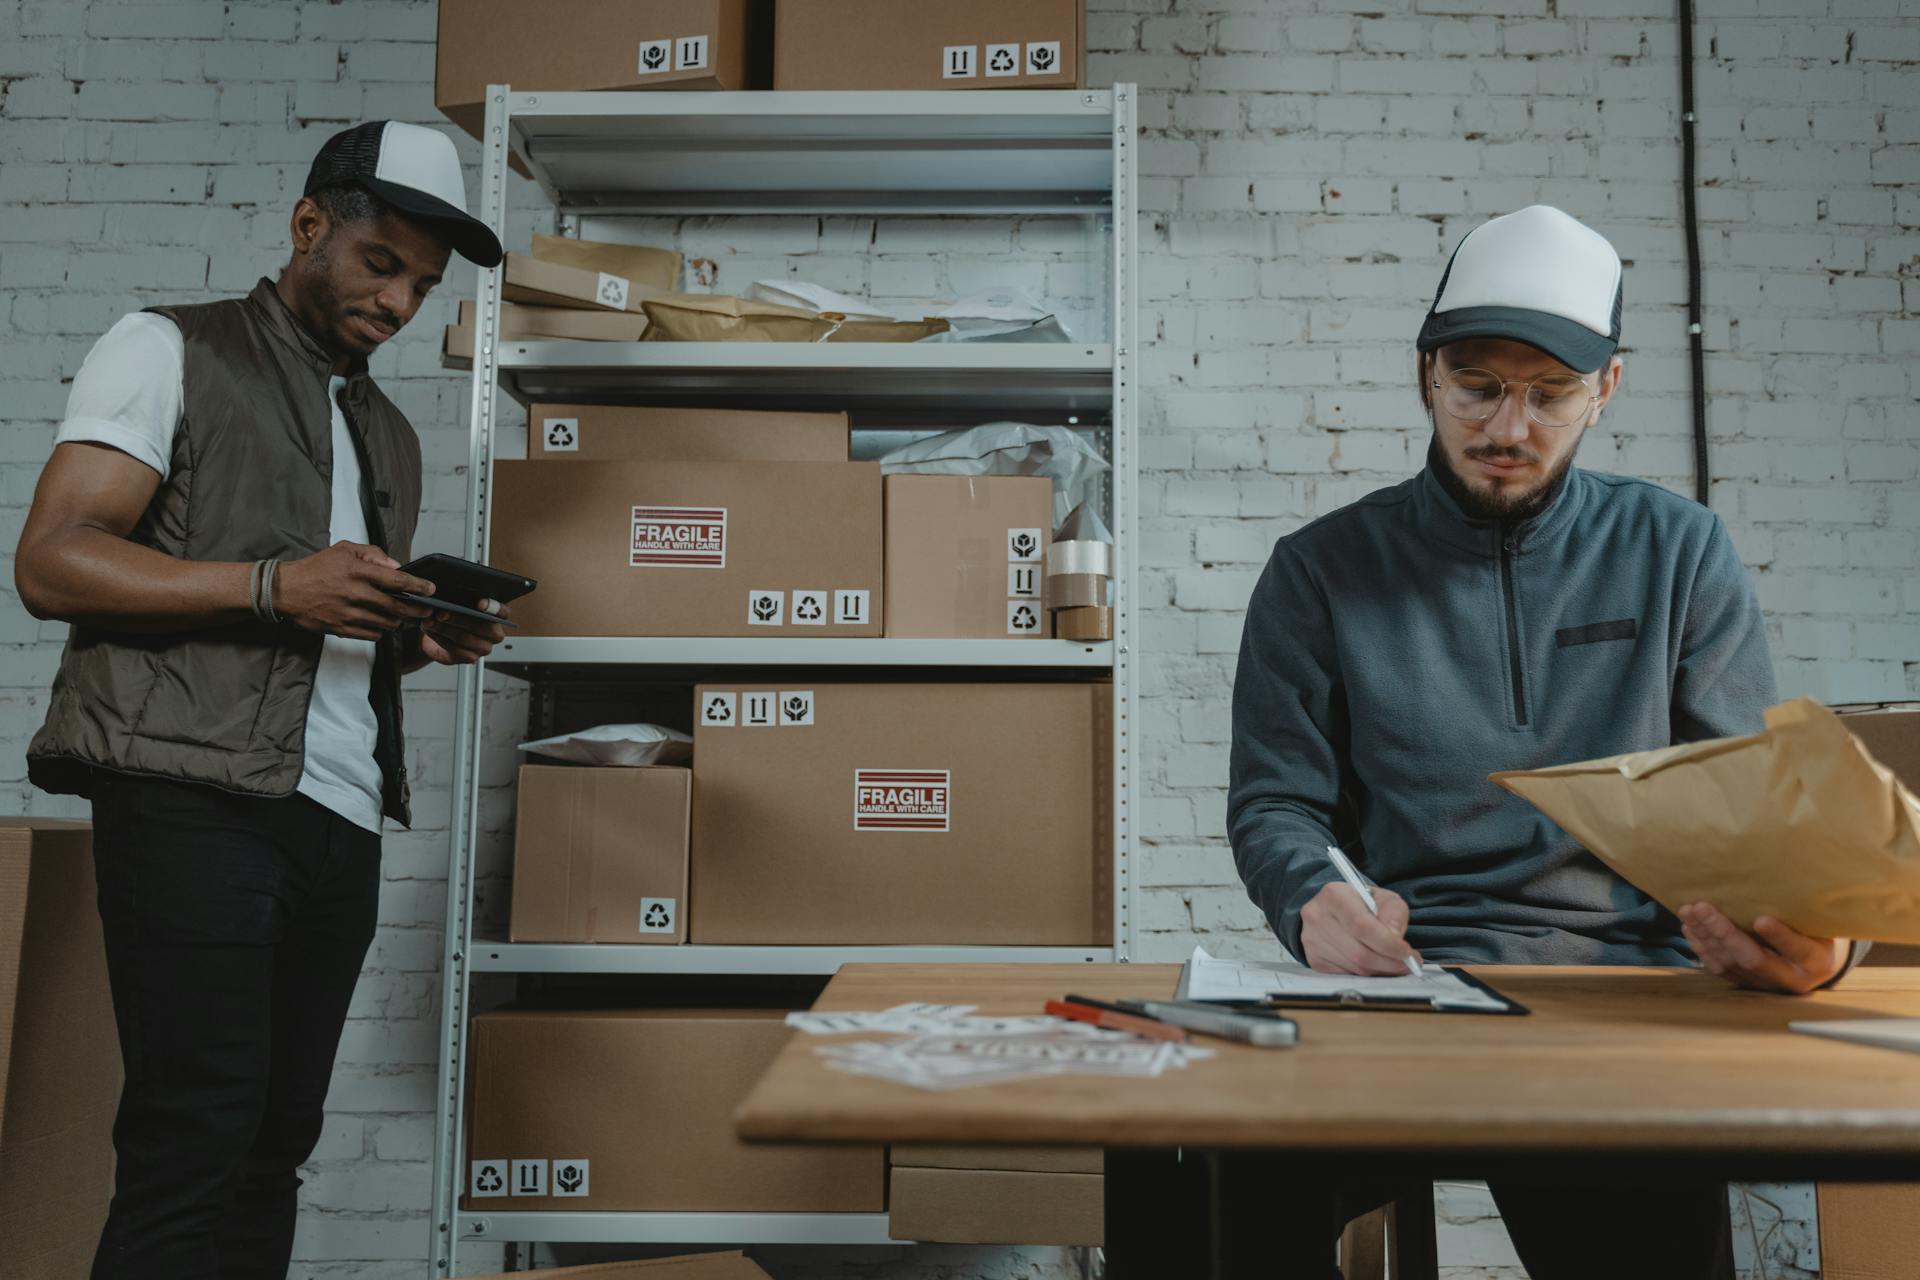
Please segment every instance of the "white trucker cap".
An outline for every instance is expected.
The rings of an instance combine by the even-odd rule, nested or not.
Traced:
[[[1623,299],[1622,262],[1606,238],[1559,209],[1536,205],[1488,221],[1468,232],[1455,249],[1415,345],[1422,352],[1472,338],[1506,338],[1534,346],[1578,372],[1593,372],[1607,363],[1619,345]]]
[[[493,267],[502,259],[501,245],[490,227],[467,212],[463,173],[454,143],[442,132],[400,121],[372,121],[336,133],[323,144],[312,165],[302,194],[311,195],[327,186],[356,182],[407,216],[427,224],[449,246],[480,267]]]

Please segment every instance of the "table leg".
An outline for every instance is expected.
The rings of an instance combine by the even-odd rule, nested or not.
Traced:
[[[1203,1280],[1214,1275],[1213,1200],[1207,1162],[1198,1152],[1185,1155],[1177,1149],[1109,1149],[1105,1156],[1104,1176],[1106,1273],[1108,1280],[1161,1280],[1176,1276]]]

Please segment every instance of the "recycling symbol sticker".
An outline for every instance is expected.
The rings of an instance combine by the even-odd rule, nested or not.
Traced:
[[[627,306],[630,286],[626,278],[604,272],[597,273],[596,298],[601,304],[614,309],[623,309]]]
[[[477,1160],[472,1162],[472,1197],[507,1195],[506,1173],[507,1162],[495,1160]]]
[[[1009,635],[1022,636],[1038,633],[1041,623],[1039,612],[1035,605],[1022,601],[1008,601],[1007,631]]]
[[[779,724],[788,727],[806,726],[814,724],[814,694],[812,690],[781,691],[778,696]]]
[[[677,901],[673,898],[644,898],[640,899],[640,911],[638,931],[644,933],[670,933],[674,931]]]
[[[792,620],[795,625],[824,626],[827,621],[829,594],[826,590],[797,590],[793,593],[792,608]]]
[[[547,452],[569,452],[578,451],[579,442],[578,419],[570,418],[549,418],[544,420],[544,445]]]
[[[706,727],[732,727],[737,721],[737,694],[730,692],[707,694],[701,704],[701,726]]]
[[[589,1160],[557,1160],[553,1160],[552,1184],[552,1196],[557,1197],[585,1197],[589,1194],[590,1173]]]
[[[1032,75],[1050,75],[1060,70],[1060,44],[1057,40],[1051,42],[1029,43],[1027,47],[1027,72]]]
[[[1016,44],[991,44],[986,47],[985,69],[987,77],[1005,77],[1018,75],[1020,68],[1020,46]]]

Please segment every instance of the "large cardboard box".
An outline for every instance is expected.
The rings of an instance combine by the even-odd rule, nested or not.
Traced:
[[[1920,702],[1842,705],[1834,708],[1843,718],[1846,726],[1879,762],[1888,767],[1909,790],[1920,795]],[[1920,966],[1920,946],[1876,942],[1862,963],[1869,966]],[[1920,1207],[1920,1186],[1913,1189],[1916,1205]]]
[[[1821,1272],[1822,1280],[1911,1280],[1920,1255],[1920,1188],[1910,1184],[1821,1184],[1817,1188]]]
[[[907,474],[886,477],[886,635],[893,637],[1046,638],[1050,632],[1045,596],[1046,554],[1050,539],[1052,480],[1033,476],[948,476]]]
[[[818,684],[787,680],[702,685],[696,689],[695,816],[690,883],[694,943],[1103,945],[1111,937],[1110,685],[1103,683]]]
[[[883,1209],[885,1166],[881,1147],[746,1145],[735,1135],[731,1115],[772,1062],[789,1035],[782,1009],[643,1009],[582,1011],[503,1010],[479,1015],[472,1022],[471,1120],[465,1200],[469,1207],[532,1210],[875,1212]]]
[[[780,0],[776,15],[773,80],[776,90],[1020,89],[1085,87],[1085,0],[950,0],[946,3],[903,6],[896,0]]]
[[[529,410],[529,456],[605,461],[846,462],[849,456],[850,426],[845,412],[789,412],[536,403]]]
[[[739,1250],[643,1260],[601,1263],[498,1274],[473,1280],[770,1280],[765,1271]]]
[[[474,1278],[478,1280],[770,1280],[765,1271],[738,1250],[634,1261],[613,1262],[515,1272]]]
[[[603,767],[523,765],[519,777],[509,938],[514,942],[678,943],[685,941],[686,880],[691,800],[691,771],[684,767]]]
[[[521,635],[874,637],[882,632],[881,476],[874,463],[592,462],[546,458],[495,463],[490,558],[539,581],[539,589],[513,605]]]
[[[1097,1174],[902,1167],[889,1171],[889,1235],[897,1240],[966,1244],[1096,1246],[1104,1242],[1104,1177]]]
[[[435,104],[449,119],[477,138],[484,123],[485,86],[501,82],[518,91],[680,89],[742,89],[763,87],[753,74],[757,59],[764,59],[768,20],[764,0],[562,0],[532,5],[523,0],[439,0]]]
[[[69,1280],[86,1275],[111,1198],[114,1162],[110,1135],[122,1077],[95,895],[89,826],[49,819],[0,818],[0,1235],[6,1257],[0,1271],[19,1280]]]

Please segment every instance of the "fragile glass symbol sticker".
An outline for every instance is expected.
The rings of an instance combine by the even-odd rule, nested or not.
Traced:
[[[545,1196],[547,1192],[548,1161],[544,1160],[517,1160],[512,1160],[512,1195],[516,1197],[525,1196]]]
[[[976,74],[976,61],[978,53],[978,46],[948,46],[943,49],[943,78],[973,78]]]
[[[589,1194],[590,1170],[588,1160],[563,1160],[557,1159],[552,1162],[553,1196],[558,1197],[584,1197]]]
[[[672,53],[672,40],[649,40],[640,42],[639,46],[638,69],[639,74],[652,74],[665,72],[671,69]]]

